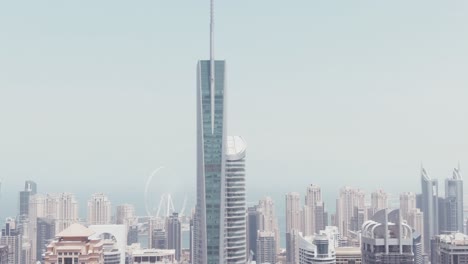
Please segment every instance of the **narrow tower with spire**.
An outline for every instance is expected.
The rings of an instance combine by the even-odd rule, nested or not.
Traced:
[[[225,61],[214,59],[214,1],[210,0],[210,60],[199,60],[197,67],[197,202],[194,222],[193,245],[193,251],[192,263],[197,264],[211,264],[226,263],[225,197],[226,129],[225,107],[226,103],[225,88]]]

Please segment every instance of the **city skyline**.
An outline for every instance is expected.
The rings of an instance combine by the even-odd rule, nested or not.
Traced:
[[[369,191],[386,186],[387,192],[396,193],[416,188],[420,183],[415,177],[405,189],[392,178],[407,179],[417,174],[421,160],[434,178],[445,179],[454,163],[468,164],[466,109],[463,102],[467,80],[461,69],[466,68],[466,33],[464,12],[468,9],[465,3],[452,3],[444,8],[425,2],[360,3],[359,7],[343,1],[339,9],[335,4],[300,1],[293,6],[285,6],[275,2],[253,2],[239,1],[235,3],[219,2],[218,7],[218,54],[230,61],[230,94],[232,103],[227,106],[232,123],[227,134],[243,135],[250,146],[250,172],[256,176],[247,178],[249,202],[260,198],[261,182],[273,179],[268,195],[288,193],[280,177],[287,174],[294,191],[312,182],[329,191],[336,180],[351,185],[353,181],[365,182],[363,189]],[[172,189],[193,193],[195,182],[184,181],[193,178],[195,169],[194,104],[194,62],[207,54],[207,3],[188,3],[181,7],[176,3],[144,1],[141,5],[105,1],[101,3],[83,1],[78,4],[66,3],[46,5],[31,3],[32,9],[24,9],[14,2],[1,3],[0,20],[5,26],[1,33],[0,117],[3,122],[0,157],[4,162],[0,168],[3,196],[0,205],[16,196],[15,191],[28,179],[38,182],[50,182],[47,191],[58,192],[63,185],[70,183],[69,190],[81,197],[99,191],[116,194],[111,200],[141,191],[145,180],[153,169],[164,166],[175,173]],[[85,190],[81,180],[102,179],[111,177],[119,179],[119,186],[108,186],[106,181],[96,181],[95,190]],[[288,144],[269,146],[279,138],[288,138]],[[335,191],[322,194],[327,202]],[[192,47],[182,48],[189,38]],[[182,159],[188,166],[178,166]],[[82,13],[89,18],[82,22]],[[278,127],[277,119],[285,123]],[[181,120],[175,125],[171,119]]]
[[[120,0],[95,3],[85,0],[75,3],[30,4],[34,12],[13,3],[0,3],[0,38],[0,204],[0,262],[15,264],[46,263],[89,263],[122,264],[127,261],[195,264],[252,263],[298,264],[355,262],[360,263],[454,263],[463,257],[462,244],[456,246],[457,254],[447,254],[448,243],[468,237],[463,171],[468,155],[468,109],[463,98],[468,98],[468,77],[462,70],[468,68],[468,29],[460,25],[467,21],[468,3],[449,3],[442,8],[431,3],[373,3],[318,3],[302,0],[289,6],[273,2],[217,2],[210,0],[203,4],[152,3],[148,0],[132,5]],[[419,177],[413,171],[419,166]]]

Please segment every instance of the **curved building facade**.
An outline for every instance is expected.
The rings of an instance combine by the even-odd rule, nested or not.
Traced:
[[[245,166],[246,144],[243,138],[238,136],[228,136],[226,144],[226,165],[225,169],[226,185],[225,197],[226,227],[226,257],[227,263],[246,263],[247,259],[247,246],[246,217],[246,203],[245,196],[246,192],[245,183]]]
[[[299,235],[298,238],[298,251],[299,264],[319,264],[317,263],[326,264],[336,264],[336,256],[335,249],[333,243],[327,235],[319,235],[303,237]]]

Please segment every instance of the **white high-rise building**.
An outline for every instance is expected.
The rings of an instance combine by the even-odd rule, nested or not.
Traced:
[[[354,217],[360,217],[354,214],[363,210],[356,210],[365,208],[365,193],[358,189],[347,186],[340,190],[340,196],[337,200],[336,219],[336,223],[342,236],[345,237],[349,236],[348,232],[351,228],[351,223]],[[360,219],[364,221],[368,219],[366,219]]]
[[[136,220],[135,209],[134,205],[130,204],[121,204],[123,205],[118,205],[116,209],[116,224],[124,224],[128,227],[132,225],[136,224]]]
[[[306,209],[304,211],[304,228],[303,233],[304,231],[305,236],[309,236],[319,232],[321,230],[316,230],[324,227],[323,225],[317,226],[318,221],[323,222],[323,219],[318,219],[319,216],[316,214],[316,210],[317,206],[323,206],[321,191],[320,187],[316,185],[312,184],[307,187],[305,199],[305,205]],[[323,218],[323,213],[321,217]]]
[[[300,194],[296,192],[290,192],[292,193],[287,193],[285,197],[286,201],[286,233],[289,233],[292,229],[299,230],[300,230],[301,226],[301,213]]]
[[[300,198],[300,194],[296,192],[286,193],[285,199],[286,201],[286,246],[287,264],[294,264],[296,259],[294,253],[296,245],[295,241],[295,237],[297,233],[301,231],[301,218],[302,214],[301,211]]]
[[[44,209],[44,211],[39,213],[38,210],[38,216],[42,215],[50,219],[55,219],[55,233],[57,234],[67,228],[72,224],[78,222],[78,203],[74,195],[70,193],[59,193],[57,194],[46,194],[44,201],[44,206],[37,204],[39,210]]]
[[[257,263],[261,264],[264,263],[278,263],[276,262],[277,256],[277,241],[275,241],[275,236],[277,235],[273,232],[267,231],[258,231],[257,240]]]
[[[423,249],[425,245],[424,242],[424,213],[417,208],[412,208],[407,214],[407,219],[406,219],[409,226],[410,226],[421,235],[421,241],[422,247]]]
[[[400,210],[402,218],[402,219],[407,220],[408,220],[408,214],[415,209],[416,209],[416,194],[412,192],[405,192],[400,194]]]
[[[105,194],[101,193],[95,193],[88,202],[88,223],[91,225],[106,225],[111,224],[111,202]]]
[[[261,213],[263,218],[261,222],[261,226],[264,228],[260,231],[265,231],[273,233],[274,235],[275,240],[276,244],[276,251],[279,251],[280,245],[280,233],[279,229],[278,220],[276,216],[275,211],[274,201],[269,197],[265,197],[264,199],[260,200],[257,208]]]
[[[382,190],[381,189],[376,191],[371,194],[371,208],[375,209],[376,211],[388,208],[388,194]]]
[[[246,216],[246,205],[245,168],[246,144],[243,138],[238,136],[228,136],[226,146],[226,172],[225,170],[226,184],[225,198],[226,204],[226,239],[227,243],[226,250],[226,259],[227,263],[237,264],[243,264],[247,262],[247,245]]]

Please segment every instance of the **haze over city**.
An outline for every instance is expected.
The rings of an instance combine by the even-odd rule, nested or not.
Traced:
[[[390,196],[390,203],[397,204],[400,192],[420,192],[420,170],[422,165],[432,178],[443,179],[450,176],[455,167],[468,168],[468,76],[465,72],[468,68],[468,1],[452,1],[442,4],[436,1],[321,1],[299,0],[293,2],[257,0],[220,1],[216,2],[215,59],[226,59],[226,114],[228,135],[241,135],[247,143],[246,174],[247,204],[253,204],[266,195],[276,201],[277,216],[284,218],[284,194],[293,191],[304,192],[310,183],[320,185],[327,210],[333,212],[340,188],[349,184],[369,192],[383,188]],[[133,203],[140,215],[144,215],[145,183],[155,169],[164,167],[153,179],[149,192],[157,205],[162,193],[171,193],[176,207],[180,208],[186,196],[190,209],[196,204],[196,124],[196,66],[199,59],[209,59],[209,1],[92,1],[66,2],[54,0],[23,3],[10,1],[0,3],[0,222],[17,213],[18,195],[26,180],[36,181],[40,192],[71,192],[76,194],[80,204],[80,214],[85,215],[86,202],[93,193],[102,192],[108,195],[113,204]]]

